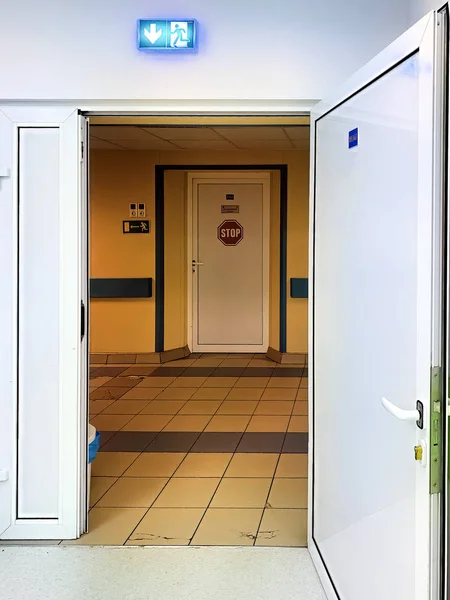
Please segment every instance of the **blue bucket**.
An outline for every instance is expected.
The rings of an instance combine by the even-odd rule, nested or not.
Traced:
[[[88,462],[89,464],[94,460],[99,449],[100,441],[100,432],[97,431],[94,440],[89,443],[88,448]]]

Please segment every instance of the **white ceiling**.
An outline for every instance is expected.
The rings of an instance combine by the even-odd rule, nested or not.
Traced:
[[[173,150],[234,150],[238,149],[265,150],[280,150],[307,149],[309,145],[309,138],[310,130],[309,126],[286,127],[270,126],[210,127],[191,127],[187,126],[175,127],[106,126],[95,125],[90,127],[90,140],[91,148],[98,149],[121,150],[125,149],[136,150]]]

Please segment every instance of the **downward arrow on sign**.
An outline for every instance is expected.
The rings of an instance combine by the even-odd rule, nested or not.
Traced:
[[[144,34],[149,41],[153,44],[160,38],[163,32],[162,29],[158,30],[157,31],[156,24],[152,23],[150,26],[150,30],[144,29]]]

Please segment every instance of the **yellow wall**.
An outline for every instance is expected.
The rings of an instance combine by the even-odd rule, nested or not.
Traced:
[[[122,221],[128,219],[129,202],[147,202],[147,214],[153,226],[154,215],[154,170],[145,153],[116,151],[102,152],[93,151],[91,155],[90,173],[90,273],[92,278],[137,277],[154,277],[155,259],[154,255],[155,239],[153,227],[149,235],[126,235],[122,233]],[[155,300],[151,299],[92,299],[90,307],[90,342],[91,352],[106,352],[141,353],[153,351],[154,345]]]
[[[308,299],[290,298],[290,278],[308,278],[309,215],[309,152],[301,152],[298,163],[294,161],[289,161],[288,172],[288,200],[287,223],[287,238],[288,242],[287,259],[287,352],[308,352]]]
[[[308,197],[309,153],[302,151],[242,151],[223,152],[189,151],[163,152],[93,150],[91,164],[91,277],[154,277],[154,168],[155,164],[189,165],[238,164],[288,164],[288,289],[290,277],[308,277]],[[185,174],[182,170],[165,173],[165,350],[186,344],[186,256]],[[153,298],[148,300],[92,300],[91,305],[91,352],[154,352],[154,338],[155,304]],[[279,322],[279,177],[276,171],[272,173],[271,242],[270,345],[278,349]],[[288,298],[287,313],[287,352],[307,352],[307,300]],[[151,235],[122,235],[122,221],[128,218],[128,203],[133,202],[147,202],[147,214],[151,221]]]
[[[186,237],[186,175],[184,171],[166,171],[164,180],[165,202],[164,212],[165,216],[164,238],[165,278],[164,344],[166,349],[178,348],[187,345],[187,289],[186,254],[187,250]]]

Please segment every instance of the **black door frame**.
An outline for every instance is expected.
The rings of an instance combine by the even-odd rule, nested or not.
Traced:
[[[286,353],[287,337],[287,198],[288,164],[220,165],[181,165],[155,165],[155,172],[155,305],[155,352],[164,352],[164,302],[165,296],[164,216],[164,176],[166,171],[209,171],[250,171],[263,170],[278,171],[280,176],[280,291],[279,338],[279,352]]]

